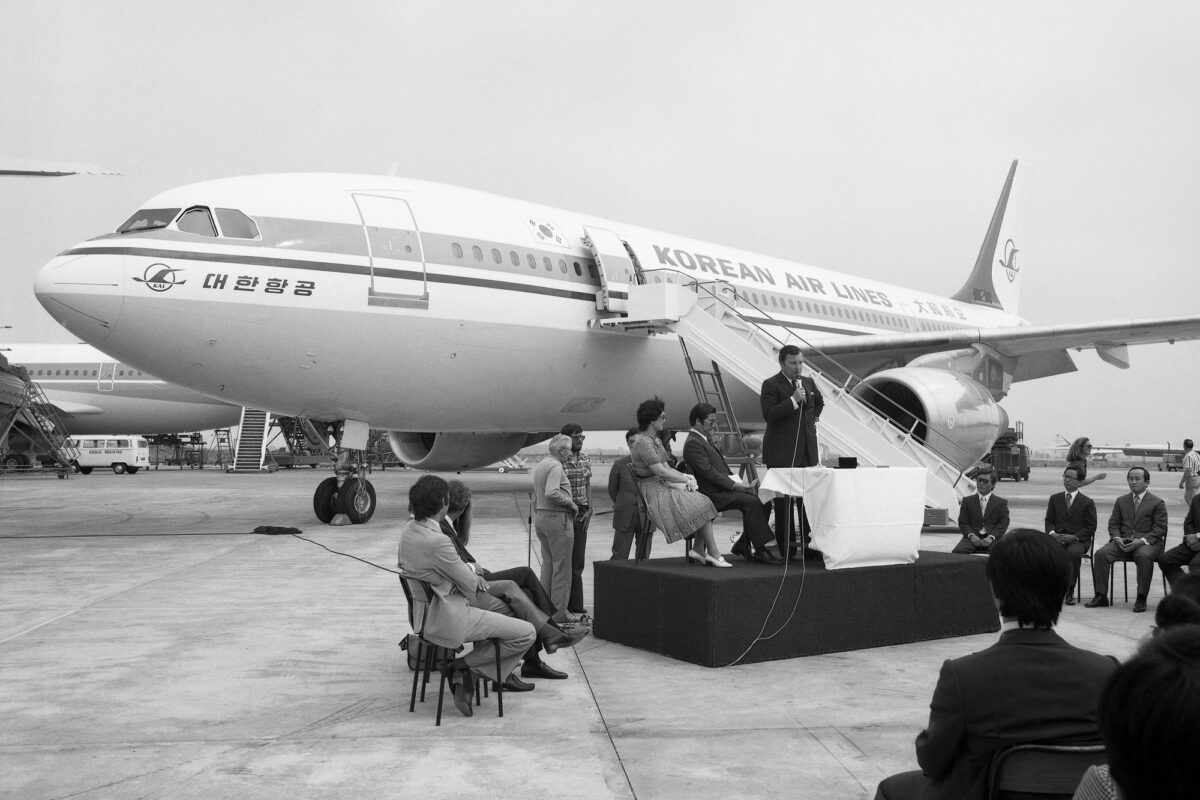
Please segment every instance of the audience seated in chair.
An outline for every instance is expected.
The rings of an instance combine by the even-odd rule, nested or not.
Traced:
[[[1118,669],[1105,686],[1100,703],[1100,723],[1109,765],[1089,769],[1075,794],[1075,800],[1192,800],[1200,794],[1193,760],[1197,726],[1200,719],[1200,624],[1181,624],[1158,630],[1143,643],[1137,654]]]
[[[1094,501],[1079,491],[1080,484],[1077,467],[1068,466],[1061,477],[1065,491],[1051,495],[1048,502],[1044,525],[1046,533],[1064,548],[1072,562],[1073,581],[1064,600],[1067,605],[1075,605],[1075,587],[1078,582],[1082,557],[1090,553],[1097,526],[1097,514]]]
[[[1069,645],[1054,631],[1072,575],[1071,563],[1063,548],[1040,530],[1020,529],[1008,533],[990,547],[986,574],[1004,625],[998,642],[988,649],[943,663],[931,703],[928,726],[916,739],[916,754],[921,770],[891,776],[880,783],[875,798],[941,798],[959,800],[983,800],[991,759],[1001,748],[1027,743],[1078,744],[1099,743],[1098,706],[1100,687],[1116,668],[1115,659]]]
[[[434,593],[432,598],[414,597],[413,619],[424,619],[424,637],[435,644],[454,649],[466,642],[484,642],[489,639],[499,639],[500,674],[505,681],[536,638],[535,628],[529,622],[471,606],[467,598],[487,589],[487,581],[468,567],[460,558],[452,542],[443,533],[439,525],[449,509],[449,491],[446,481],[434,475],[423,475],[409,489],[410,513],[414,516],[402,528],[398,550],[398,565],[403,574],[430,584]],[[475,676],[495,681],[494,656],[490,647],[473,647],[472,652],[442,667],[452,685],[455,706],[466,716],[471,716]]]

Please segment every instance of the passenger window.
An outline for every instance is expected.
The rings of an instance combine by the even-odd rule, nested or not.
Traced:
[[[576,260],[573,265],[576,276],[582,276],[582,270],[581,265]]]
[[[176,208],[168,208],[164,209],[140,209],[124,222],[116,231],[121,234],[140,231],[165,228],[176,217],[180,209]]]
[[[537,268],[537,261],[535,256],[531,253],[527,255],[527,260],[530,268],[536,270]]]
[[[597,280],[597,274],[595,265],[592,263],[588,263],[588,269],[589,277],[593,280]]]
[[[255,239],[259,237],[259,231],[255,222],[248,216],[239,210],[224,208],[216,208],[215,213],[223,236],[230,238]]]
[[[493,248],[491,252],[494,263],[498,265],[502,263],[502,255],[498,249]]]
[[[520,266],[520,260],[518,254],[514,251],[510,251],[510,259],[513,266],[516,267]]]
[[[452,244],[452,251],[454,258],[459,259],[463,258],[463,251],[461,245],[456,242]]]
[[[480,262],[483,260],[483,256],[482,249],[478,246],[473,246],[472,250],[475,260]]]
[[[181,231],[204,236],[216,237],[217,233],[212,217],[208,209],[204,207],[196,207],[187,210],[180,217],[177,223],[177,227]]]
[[[559,262],[560,267],[560,271],[564,274],[566,274],[568,270],[566,263],[564,259],[560,259]]]
[[[552,262],[549,257],[544,257],[544,266],[546,271],[552,272],[553,268]]]

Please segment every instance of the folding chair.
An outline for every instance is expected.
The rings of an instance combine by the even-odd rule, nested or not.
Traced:
[[[1122,566],[1123,574],[1123,594],[1125,603],[1129,603],[1128,592],[1128,566],[1133,562],[1129,560],[1121,560],[1113,563],[1109,578],[1108,596],[1110,603],[1115,603],[1115,598],[1114,594],[1115,586],[1115,567],[1118,563]],[[1161,568],[1160,570],[1163,584],[1164,596],[1169,593],[1169,586],[1165,574],[1161,574]]]
[[[436,721],[434,725],[440,727],[447,676],[440,667],[453,661],[455,655],[463,650],[465,642],[453,648],[433,642],[426,637],[424,632],[429,608],[435,597],[432,587],[428,582],[400,574],[400,580],[408,605],[409,622],[413,630],[417,645],[409,712],[414,713],[419,683],[421,703],[425,701],[425,690],[434,666],[438,666],[440,677]],[[496,677],[494,682],[497,696],[498,716],[503,717],[503,677],[500,673],[502,668],[499,639],[494,638],[487,640],[494,646]],[[423,594],[425,605],[419,627],[414,620],[414,598],[410,581],[419,585]],[[475,678],[475,705],[480,705],[480,680]],[[402,647],[408,645],[408,640],[401,642]],[[485,681],[481,691],[487,692]]]
[[[1088,767],[1106,763],[1107,759],[1103,744],[1070,745],[1022,744],[999,750],[992,759],[988,780],[987,799],[994,800],[1024,798],[1071,799]]]

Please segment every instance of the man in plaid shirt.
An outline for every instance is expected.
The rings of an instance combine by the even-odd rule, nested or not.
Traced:
[[[571,437],[572,445],[571,450],[563,464],[564,470],[571,486],[572,498],[579,510],[574,518],[574,536],[571,566],[571,587],[567,611],[585,623],[588,621],[583,596],[583,573],[586,562],[586,546],[588,529],[592,513],[590,498],[590,483],[592,472],[589,457],[581,451],[585,437],[582,426],[577,423],[568,423],[562,427],[560,434]]]

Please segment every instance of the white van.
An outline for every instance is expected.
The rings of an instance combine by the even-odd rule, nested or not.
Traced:
[[[134,474],[141,468],[149,465],[149,450],[147,440],[139,436],[95,436],[72,438],[71,443],[79,452],[76,463],[79,473],[90,474],[95,467],[110,468],[117,474]]]

